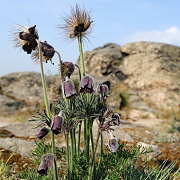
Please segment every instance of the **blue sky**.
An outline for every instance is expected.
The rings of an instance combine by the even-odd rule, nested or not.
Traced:
[[[90,38],[91,43],[84,43],[84,52],[98,47],[110,42],[118,44],[122,46],[127,43],[131,42],[142,41],[162,42],[180,46],[180,0],[76,0],[78,1],[70,0],[33,0],[29,1],[25,0],[0,0],[0,20],[1,24],[0,37],[0,49],[1,54],[0,63],[0,76],[2,76],[12,72],[29,71],[35,71],[40,72],[40,67],[31,60],[31,56],[26,54],[22,50],[13,48],[13,44],[9,39],[10,31],[15,27],[15,23],[27,26],[29,25],[27,18],[31,20],[31,26],[36,24],[41,42],[46,40],[49,44],[53,45],[56,50],[60,52],[61,56],[64,61],[69,61],[76,62],[78,55],[78,50],[77,41],[69,43],[61,39],[61,30],[56,27],[62,23],[60,17],[65,13],[69,14],[71,6],[75,6],[77,2],[80,6],[84,6],[88,10],[92,9],[93,27],[93,31]],[[57,55],[53,58],[54,66],[49,63],[44,64],[45,72],[47,74],[54,74],[58,73],[58,59]]]

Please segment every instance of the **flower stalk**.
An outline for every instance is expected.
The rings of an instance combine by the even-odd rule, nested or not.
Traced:
[[[44,73],[43,66],[42,58],[41,45],[39,40],[37,39],[36,38],[37,45],[38,43],[39,53],[39,58],[41,70],[41,76],[43,88],[44,96],[46,110],[48,118],[52,119],[51,118],[51,115],[48,101],[47,92],[46,86]],[[53,131],[51,131],[51,135],[52,147],[52,152],[54,155],[56,159],[55,143],[54,139],[54,135]],[[56,163],[55,162],[53,167],[54,173],[54,179],[57,180],[58,180],[58,175]]]
[[[69,133],[67,132],[65,132],[66,146],[66,150],[67,164],[67,172],[68,180],[72,179],[71,178],[71,174],[70,165],[70,161],[69,154],[70,156],[69,149]]]
[[[98,130],[98,134],[97,137],[94,151],[91,163],[89,173],[88,180],[91,180],[92,178],[93,173],[93,169],[96,157],[98,144],[100,135],[101,134]]]
[[[83,55],[82,42],[82,33],[79,33],[78,40],[79,51],[80,55],[81,67],[81,77],[84,77],[85,75],[85,70],[84,59]]]

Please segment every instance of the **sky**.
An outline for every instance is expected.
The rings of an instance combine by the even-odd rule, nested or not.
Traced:
[[[91,10],[93,22],[93,27],[92,32],[89,38],[90,42],[84,43],[83,46],[83,52],[90,51],[98,47],[103,46],[107,43],[115,43],[121,46],[132,42],[145,41],[166,43],[178,46],[180,46],[180,0],[76,0],[33,0],[29,1],[25,0],[0,0],[0,21],[1,25],[0,32],[0,76],[2,76],[13,72],[32,71],[40,72],[40,68],[38,64],[35,64],[30,55],[28,55],[21,49],[14,48],[10,36],[16,24],[19,24],[25,26],[29,26],[28,18],[33,26],[35,24],[41,41],[46,41],[54,47],[61,55],[62,61],[70,61],[74,63],[77,61],[79,55],[78,44],[77,40],[70,42],[61,38],[62,34],[62,30],[58,28],[58,25],[63,23],[60,17],[70,13],[71,7],[75,7],[76,3],[81,7],[84,6],[87,11]],[[54,65],[49,64],[51,63],[44,64],[44,70],[46,75],[54,75],[58,73],[58,57],[56,54],[53,58]]]

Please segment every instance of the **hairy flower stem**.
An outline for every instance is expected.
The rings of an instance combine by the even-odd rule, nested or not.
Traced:
[[[87,153],[87,148],[86,150],[87,144],[87,121],[85,117],[84,122],[84,151],[86,155]]]
[[[73,168],[73,164],[74,152],[75,148],[74,150],[74,137],[73,128],[72,126],[70,131],[71,145],[71,171]]]
[[[36,39],[37,45],[38,43],[39,53],[39,58],[41,70],[41,75],[42,83],[43,87],[44,97],[45,102],[46,110],[48,117],[49,118],[51,119],[51,115],[49,105],[47,96],[47,92],[44,73],[43,67],[42,56],[41,45],[38,39]],[[54,134],[51,130],[51,134],[52,148],[52,153],[53,153],[55,157],[55,161],[54,162],[56,161],[55,143],[54,138]],[[56,164],[55,162],[53,167],[54,173],[54,179],[57,180],[58,180],[58,173]]]
[[[81,73],[82,75],[80,76],[84,77],[85,75],[85,68],[83,55],[82,42],[82,34],[80,33],[78,37],[78,43],[80,56],[81,66]]]
[[[79,122],[78,136],[78,147],[77,152],[79,156],[80,150],[80,142],[81,134],[81,130],[82,122]]]
[[[94,152],[92,159],[90,168],[89,173],[88,180],[91,180],[92,178],[93,173],[93,169],[96,157],[98,144],[100,135],[101,134],[98,130],[97,140],[96,141]]]
[[[69,153],[69,133],[67,132],[65,133],[66,145],[66,149],[67,163],[67,172],[68,180],[72,179],[71,178],[70,164]]]
[[[98,167],[98,171],[99,169],[99,168],[101,164],[102,159],[103,147],[103,136],[101,132],[101,147],[99,160]]]
[[[90,126],[90,134],[91,142],[92,150],[92,154],[94,154],[94,145],[93,134],[92,129],[93,123],[91,121]]]
[[[87,157],[87,161],[89,162],[89,158],[90,148],[90,118],[87,118],[87,123],[86,121],[87,125],[87,132],[86,130],[87,134],[86,141],[87,142],[86,147],[86,151],[87,155],[86,153]],[[89,105],[90,94],[88,93],[86,93],[87,97],[87,102]]]
[[[61,84],[62,86],[63,81],[61,76],[62,62],[61,57],[59,52],[55,50],[56,54],[57,54],[59,59],[60,73]]]

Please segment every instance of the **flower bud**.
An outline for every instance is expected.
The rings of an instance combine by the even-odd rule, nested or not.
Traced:
[[[94,90],[94,81],[92,77],[88,75],[86,76],[84,76],[81,81],[80,84],[80,93],[92,93]]]
[[[76,94],[76,89],[74,83],[71,79],[67,78],[66,77],[66,81],[63,82],[63,93],[65,97],[69,99],[74,98],[74,97]]]
[[[54,155],[51,153],[47,153],[49,154],[42,155],[41,160],[40,166],[39,167],[37,171],[41,176],[42,174],[42,176],[47,174],[48,169],[51,169],[54,159]]]
[[[41,139],[45,137],[49,132],[49,129],[46,127],[42,127],[36,136],[37,136],[37,138]]]
[[[60,114],[54,117],[53,122],[51,129],[53,132],[53,133],[57,135],[60,134],[64,121],[64,118],[60,115],[61,113]]]
[[[109,94],[109,89],[107,85],[100,83],[99,83],[97,87],[97,93],[99,94],[101,102],[104,98],[105,100],[107,96],[108,98]]]
[[[110,136],[111,136],[109,140],[108,141],[108,145],[111,152],[117,152],[118,151],[118,147],[119,147],[118,141],[112,133],[113,132],[110,132]]]

